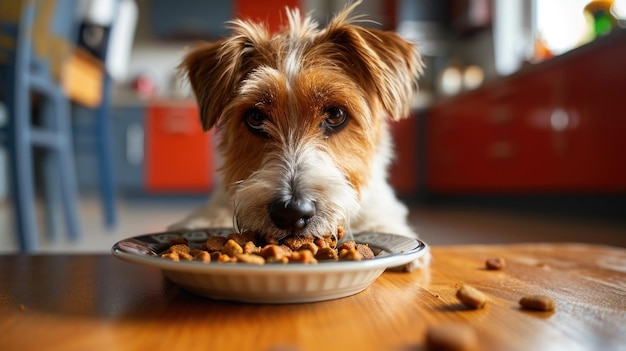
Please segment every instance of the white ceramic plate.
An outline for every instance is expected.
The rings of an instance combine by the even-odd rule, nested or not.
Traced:
[[[159,268],[167,278],[183,289],[192,293],[211,298],[256,303],[301,303],[327,300],[345,297],[361,292],[373,283],[387,268],[401,266],[416,260],[427,252],[427,246],[420,240],[397,235],[369,232],[356,234],[353,239],[358,243],[367,243],[377,256],[372,259],[360,261],[321,261],[317,264],[308,265],[295,263],[255,265],[242,263],[204,263],[196,261],[182,261],[176,262],[157,256],[167,249],[169,240],[182,236],[187,239],[190,245],[199,247],[211,235],[229,235],[233,229],[208,229],[184,232],[167,232],[150,234],[129,238],[118,242],[112,248],[113,255],[128,262]]]

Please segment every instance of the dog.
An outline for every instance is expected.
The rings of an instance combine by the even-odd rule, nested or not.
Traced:
[[[340,225],[352,232],[372,231],[417,237],[407,222],[408,209],[398,199],[387,180],[389,166],[393,156],[393,143],[388,124],[409,116],[411,103],[423,65],[418,48],[395,33],[359,26],[360,17],[352,15],[357,2],[338,13],[323,30],[310,16],[301,16],[297,9],[287,10],[288,27],[273,35],[263,24],[245,20],[235,20],[230,23],[232,35],[216,42],[199,44],[187,53],[180,67],[190,83],[198,103],[202,126],[206,131],[216,127],[219,139],[217,147],[221,159],[219,184],[207,204],[168,229],[173,230],[224,227],[256,231],[275,241],[291,235],[320,237],[335,232]]]

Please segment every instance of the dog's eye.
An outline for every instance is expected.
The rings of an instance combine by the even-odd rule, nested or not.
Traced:
[[[344,109],[337,107],[333,106],[326,109],[326,118],[324,122],[324,126],[332,132],[336,132],[340,130],[346,123],[348,119],[348,113]]]
[[[245,111],[244,118],[247,125],[254,133],[263,132],[264,124],[267,119],[267,115],[260,110],[255,108]]]

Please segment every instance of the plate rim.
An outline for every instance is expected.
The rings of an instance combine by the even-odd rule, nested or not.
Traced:
[[[269,264],[259,265],[240,263],[206,263],[195,261],[184,261],[174,262],[157,256],[141,255],[126,252],[119,247],[121,242],[148,236],[172,233],[183,233],[186,231],[164,231],[133,236],[117,241],[111,248],[112,255],[127,262],[158,268],[163,270],[195,273],[214,274],[221,273],[255,275],[304,273],[309,274],[325,274],[340,271],[346,272],[395,267],[409,263],[416,260],[426,254],[428,247],[422,240],[396,234],[377,232],[367,232],[378,235],[403,237],[415,242],[415,248],[402,252],[393,253],[389,255],[360,261],[322,262],[315,264],[292,263],[284,264]],[[202,230],[222,230],[225,228],[207,228]]]

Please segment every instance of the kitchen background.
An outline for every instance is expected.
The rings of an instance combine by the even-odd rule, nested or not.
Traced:
[[[413,117],[393,126],[398,156],[389,176],[399,195],[417,210],[453,205],[564,215],[569,219],[581,216],[605,220],[622,235],[626,209],[625,114],[622,89],[626,84],[626,0],[365,0],[357,11],[379,23],[370,25],[395,31],[418,44],[427,66],[413,110]],[[217,182],[214,172],[216,159],[213,134],[202,131],[191,91],[175,70],[188,46],[198,41],[218,39],[228,34],[223,23],[239,15],[267,21],[273,30],[278,30],[285,6],[298,7],[322,24],[345,5],[345,1],[317,0],[285,0],[268,2],[245,0],[119,0],[57,0],[60,11],[74,11],[75,28],[68,30],[69,36],[78,38],[78,44],[97,57],[106,54],[106,65],[113,84],[110,111],[111,154],[116,212],[128,210],[123,203],[181,205],[182,212],[204,201]],[[96,108],[73,103],[72,128],[80,197],[98,202],[103,176],[95,146]],[[6,173],[6,154],[0,154],[0,209],[11,209],[10,191]],[[135,226],[125,237],[158,228]],[[118,14],[112,15],[110,4],[117,4]],[[119,230],[113,220],[104,227]]]

